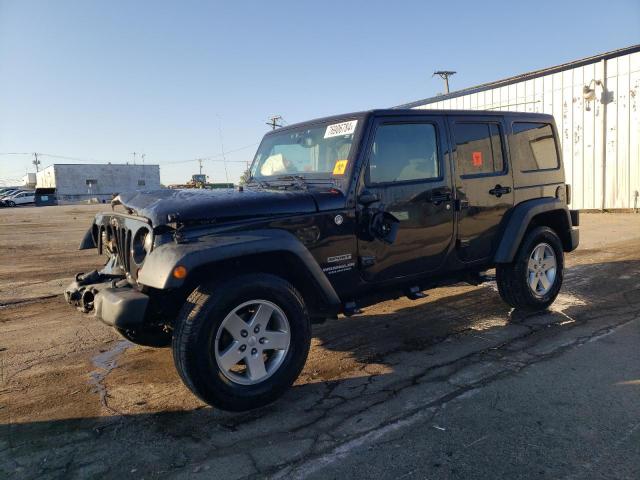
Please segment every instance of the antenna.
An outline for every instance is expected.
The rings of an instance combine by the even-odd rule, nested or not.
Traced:
[[[283,119],[281,115],[275,115],[270,117],[270,121],[265,123],[273,128],[271,129],[274,130],[279,127],[282,127],[282,124],[277,122],[282,120]]]
[[[223,165],[224,166],[226,182],[229,183],[228,171],[227,169],[226,158],[224,148],[223,138],[221,126],[221,119],[219,115],[217,115],[219,121],[218,125],[219,129],[219,134],[221,146],[221,150]]]
[[[132,152],[133,160],[133,165],[137,164],[136,163],[136,158],[137,152]]]
[[[435,71],[432,76],[432,77],[437,75],[438,76],[444,80],[445,88],[445,92],[447,95],[450,91],[449,88],[449,77],[450,77],[456,74],[458,72],[452,71],[447,71],[441,70],[443,71]]]

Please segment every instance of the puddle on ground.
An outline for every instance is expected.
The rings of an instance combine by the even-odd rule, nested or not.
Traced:
[[[99,394],[101,403],[105,408],[109,408],[106,402],[106,389],[102,382],[106,377],[117,365],[117,359],[125,350],[135,345],[127,340],[120,340],[110,349],[100,353],[92,358],[92,362],[96,369],[89,374],[90,378],[89,382],[94,388],[94,393]]]

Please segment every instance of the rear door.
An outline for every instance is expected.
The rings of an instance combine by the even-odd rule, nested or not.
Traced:
[[[360,237],[358,245],[362,276],[369,281],[376,282],[405,277],[436,270],[441,266],[445,259],[453,238],[452,184],[447,164],[448,146],[444,117],[426,115],[405,117],[381,117],[376,120],[367,150],[367,160],[365,165],[364,180],[361,190],[377,196],[379,201],[370,208],[382,208],[399,220],[398,234],[394,242],[389,244],[376,238],[368,239]]]
[[[505,126],[502,116],[457,116],[448,117],[454,150],[455,177],[457,194],[456,208],[459,212],[456,245],[459,257],[466,262],[483,262],[489,259],[497,247],[498,234],[501,220],[506,212],[512,207],[514,202],[512,174],[508,164],[505,137]]]

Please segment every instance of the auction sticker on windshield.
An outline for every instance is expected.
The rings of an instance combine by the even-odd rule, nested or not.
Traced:
[[[325,132],[324,139],[339,136],[353,134],[355,130],[357,124],[357,120],[348,121],[336,124],[328,125]]]
[[[348,162],[348,160],[337,160],[334,166],[333,173],[333,175],[342,175],[345,173]]]

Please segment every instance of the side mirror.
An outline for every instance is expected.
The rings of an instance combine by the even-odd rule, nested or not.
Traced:
[[[393,215],[384,211],[378,211],[372,216],[370,224],[370,234],[374,237],[379,239],[385,243],[392,244],[395,242],[398,232],[399,226],[399,220]]]
[[[364,190],[360,195],[358,198],[358,202],[363,205],[367,206],[380,200],[378,195],[375,193],[371,192],[367,190]]]

